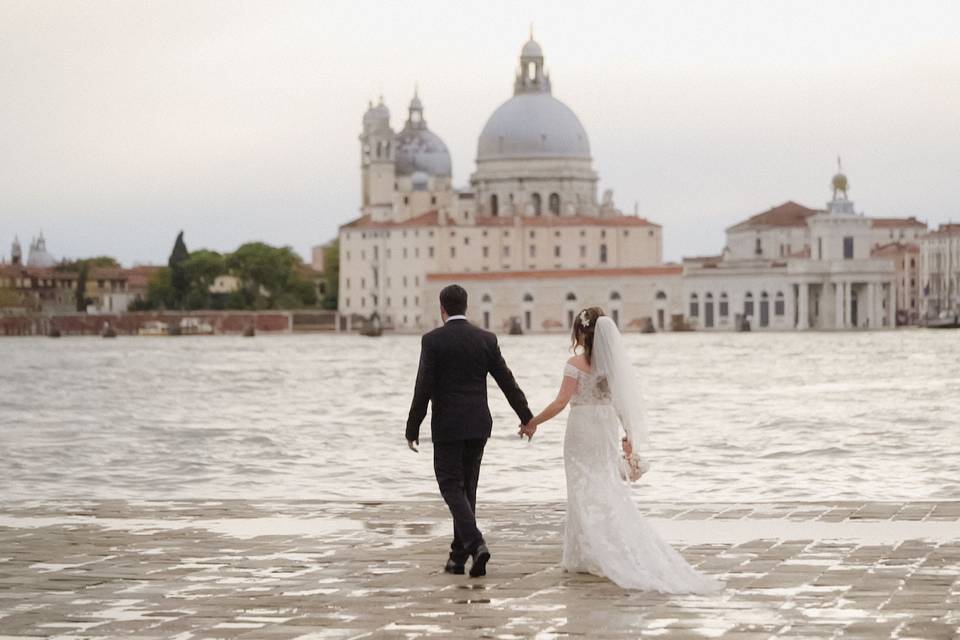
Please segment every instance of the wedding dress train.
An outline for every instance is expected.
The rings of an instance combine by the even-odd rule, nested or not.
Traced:
[[[589,573],[607,578],[625,589],[652,590],[667,593],[709,593],[723,589],[722,583],[703,576],[688,564],[678,552],[662,539],[642,516],[631,498],[629,489],[619,475],[620,418],[612,400],[607,377],[594,372],[586,372],[568,364],[563,375],[577,379],[578,385],[572,399],[564,440],[564,461],[567,484],[567,508],[562,566],[567,571]]]

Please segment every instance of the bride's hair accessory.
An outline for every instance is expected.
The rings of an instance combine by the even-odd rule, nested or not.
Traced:
[[[589,327],[589,317],[586,309],[581,312],[579,317],[581,326],[585,329]]]

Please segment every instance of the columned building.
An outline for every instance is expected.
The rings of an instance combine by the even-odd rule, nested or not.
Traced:
[[[880,250],[878,241],[895,229],[897,238],[915,238],[927,226],[912,219],[874,219],[855,212],[854,204],[848,197],[848,181],[842,171],[833,177],[833,197],[824,210],[814,210],[790,201],[727,229],[727,246],[721,256],[684,260],[683,286],[686,322],[695,329],[803,330],[808,329],[861,329],[895,327],[898,309],[896,256]],[[900,297],[901,305],[910,301]]]
[[[933,319],[942,315],[951,316],[960,314],[960,223],[940,224],[937,230],[921,237],[919,241],[920,253],[920,279],[922,288],[921,307],[921,316],[926,319]]]
[[[587,132],[572,110],[553,96],[541,46],[531,38],[522,48],[511,97],[492,114],[478,136],[477,166],[468,189],[454,189],[449,151],[439,136],[428,128],[420,95],[413,95],[403,128],[397,133],[390,124],[390,112],[382,100],[364,113],[360,138],[362,194],[359,217],[339,228],[340,275],[339,307],[345,326],[376,316],[385,327],[403,331],[421,331],[439,323],[437,287],[441,282],[462,282],[469,292],[477,321],[494,330],[505,330],[518,324],[527,332],[568,330],[573,305],[599,304],[612,309],[626,326],[638,328],[649,323],[669,329],[680,312],[680,266],[662,266],[662,226],[636,215],[626,215],[616,208],[609,190],[597,201],[597,175],[593,168]]]

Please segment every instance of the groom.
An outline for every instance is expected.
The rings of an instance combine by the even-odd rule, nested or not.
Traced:
[[[469,323],[466,318],[467,292],[458,285],[449,285],[440,292],[441,317],[445,325],[423,336],[419,367],[414,394],[406,427],[406,439],[411,450],[418,452],[420,426],[426,414],[428,403],[432,401],[431,431],[434,448],[434,470],[442,497],[448,506],[454,522],[454,536],[444,571],[454,574],[464,574],[466,558],[472,557],[470,577],[484,576],[490,554],[475,519],[477,485],[484,446],[491,433],[492,420],[487,401],[487,373],[493,377],[524,425],[533,418],[526,399],[501,355],[495,335]]]

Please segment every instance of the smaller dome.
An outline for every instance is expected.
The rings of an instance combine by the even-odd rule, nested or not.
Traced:
[[[532,38],[526,42],[521,53],[521,57],[534,58],[543,58],[543,53],[539,44]]]
[[[415,191],[426,191],[428,188],[428,183],[429,177],[424,171],[416,171],[411,175],[412,189]]]
[[[381,97],[380,103],[374,106],[371,102],[363,117],[363,124],[368,126],[373,125],[389,125],[390,113],[389,109],[383,102]]]

